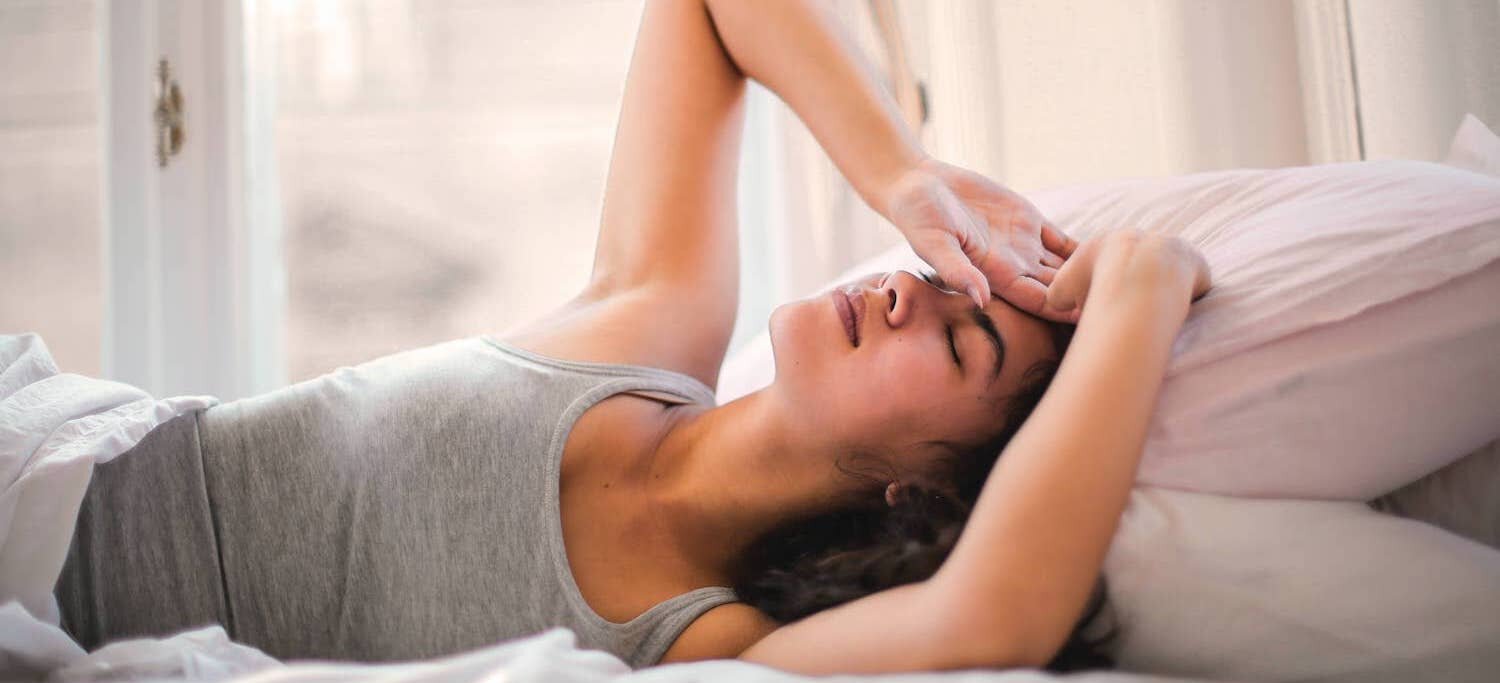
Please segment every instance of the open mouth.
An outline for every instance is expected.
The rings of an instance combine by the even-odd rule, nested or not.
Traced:
[[[860,342],[859,323],[863,317],[864,301],[863,297],[842,289],[836,289],[831,293],[833,300],[834,306],[852,346],[857,348]]]

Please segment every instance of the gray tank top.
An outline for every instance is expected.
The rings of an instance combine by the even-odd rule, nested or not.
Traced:
[[[663,601],[627,623],[611,623],[588,607],[571,573],[562,538],[559,508],[559,469],[566,438],[579,415],[605,398],[627,391],[674,403],[715,402],[707,385],[680,373],[638,366],[563,361],[536,354],[481,336],[398,353],[267,394],[214,407],[199,417],[204,479],[217,536],[230,635],[279,656],[369,660],[413,659],[453,653],[561,626],[574,630],[580,647],[608,650],[635,668],[655,664],[684,628],[707,609],[737,600],[730,587],[703,587]]]

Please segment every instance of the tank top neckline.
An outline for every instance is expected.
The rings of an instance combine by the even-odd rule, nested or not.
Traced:
[[[700,587],[660,601],[627,622],[612,622],[596,612],[583,596],[573,574],[566,550],[561,521],[560,482],[561,461],[567,438],[576,422],[587,410],[605,399],[621,393],[645,390],[663,392],[681,399],[682,403],[704,402],[712,405],[714,394],[704,383],[683,373],[645,366],[567,360],[532,352],[484,335],[481,339],[503,352],[542,365],[615,377],[589,389],[570,403],[557,422],[547,448],[544,507],[547,518],[547,539],[556,573],[568,600],[578,613],[597,628],[628,630],[650,625],[664,614],[670,614],[690,604],[723,596],[737,599],[731,587],[722,586]]]
[[[642,365],[571,360],[545,355],[510,344],[490,335],[481,335],[480,339],[493,346],[513,355],[544,365],[588,373],[620,377],[636,377],[643,376],[655,379],[663,379],[674,385],[661,390],[682,398],[685,403],[695,402],[714,405],[716,401],[714,390],[695,377],[673,370]]]

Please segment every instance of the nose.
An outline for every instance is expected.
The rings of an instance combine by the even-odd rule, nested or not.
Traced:
[[[893,329],[912,324],[921,318],[923,311],[929,309],[935,319],[960,315],[975,304],[966,294],[947,291],[931,285],[915,274],[903,270],[893,272],[878,284],[873,303],[882,303],[888,325]]]
[[[892,328],[899,328],[911,323],[925,306],[936,304],[940,300],[932,295],[942,295],[939,291],[914,274],[903,270],[891,273],[876,290],[876,301],[882,303],[888,325]]]

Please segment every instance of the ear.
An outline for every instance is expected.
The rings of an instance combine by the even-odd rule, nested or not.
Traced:
[[[898,505],[903,497],[905,492],[903,487],[899,482],[893,481],[885,488],[885,500],[890,507],[894,507]]]

